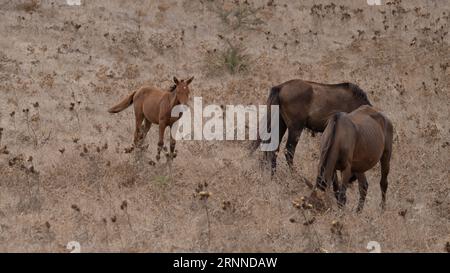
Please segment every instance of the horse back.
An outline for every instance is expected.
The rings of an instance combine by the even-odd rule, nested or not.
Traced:
[[[140,88],[139,89],[136,93],[135,98],[140,97],[145,98],[149,97],[155,99],[161,99],[164,95],[168,93],[167,91],[163,91],[157,88],[150,86],[144,86]]]
[[[161,103],[164,98],[168,96],[169,92],[161,90],[157,88],[149,86],[142,87],[136,92],[134,102],[135,100],[135,108],[141,109],[146,119],[153,123],[158,124],[160,117],[160,111]]]
[[[336,112],[343,112],[348,113],[356,109],[360,106],[366,104],[370,104],[364,91],[355,85],[350,83],[332,84],[322,84],[298,79],[288,81],[278,86],[280,101],[280,108],[282,116],[289,127],[305,127],[314,131],[322,132],[325,129],[327,120]]]
[[[369,118],[374,121],[381,127],[383,131],[387,133],[387,131],[392,131],[392,126],[393,128],[391,121],[381,112],[377,110],[373,107],[368,105],[363,105],[351,113],[350,112],[350,117],[354,117],[355,120],[362,119],[367,119]]]
[[[355,166],[356,169],[372,168],[380,159],[386,147],[386,143],[392,139],[391,129],[392,125],[388,119],[381,113],[369,106],[361,106],[361,107],[349,114],[348,116],[356,127],[357,129],[357,137],[354,155],[353,157],[355,162],[360,162],[363,166]]]

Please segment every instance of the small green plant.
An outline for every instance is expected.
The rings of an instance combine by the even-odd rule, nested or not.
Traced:
[[[155,181],[157,185],[162,186],[164,186],[168,184],[170,179],[168,179],[170,178],[164,175],[159,175],[154,177],[154,181]]]
[[[223,72],[227,72],[233,75],[244,72],[248,69],[249,64],[250,60],[249,56],[245,53],[245,48],[239,45],[234,45],[227,40],[227,47],[221,50],[217,50],[211,51],[207,53],[206,62],[207,69],[210,74],[220,74]]]

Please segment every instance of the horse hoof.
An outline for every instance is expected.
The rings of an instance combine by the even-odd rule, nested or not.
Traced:
[[[173,156],[173,158],[176,158],[177,157],[177,153],[174,153]]]
[[[159,161],[160,159],[160,155],[156,155],[156,160]]]

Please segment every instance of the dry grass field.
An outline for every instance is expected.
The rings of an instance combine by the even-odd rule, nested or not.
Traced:
[[[0,0],[0,252],[68,252],[67,242],[78,241],[82,252],[366,252],[369,241],[379,242],[382,252],[445,252],[450,240],[450,124],[449,120],[450,86],[450,2],[434,0],[382,0],[381,6],[369,6],[366,0],[281,0],[247,1],[193,0],[82,1],[81,6],[70,6],[63,0]],[[184,78],[196,76],[191,86],[192,96],[203,96],[203,104],[264,104],[270,87],[295,78],[327,83],[354,82],[367,92],[370,100],[392,120],[395,130],[386,212],[380,211],[379,166],[368,172],[369,190],[364,211],[359,215],[355,213],[359,192],[356,184],[348,190],[348,206],[340,211],[335,205],[325,213],[296,209],[291,202],[310,193],[302,179],[315,180],[319,155],[320,135],[302,134],[294,161],[296,172],[291,175],[284,158],[280,154],[278,174],[271,181],[259,168],[259,154],[249,155],[249,141],[181,141],[177,143],[178,155],[170,168],[164,159],[154,165],[158,135],[156,126],[152,127],[146,140],[147,151],[130,151],[134,129],[134,116],[132,107],[114,116],[106,110],[131,91],[145,83],[168,89],[173,76]],[[207,199],[198,198],[197,190],[207,190],[213,194]]]

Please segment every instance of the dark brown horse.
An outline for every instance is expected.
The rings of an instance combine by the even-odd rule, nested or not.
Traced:
[[[136,126],[134,137],[134,145],[138,146],[145,137],[149,130],[152,124],[159,124],[159,137],[157,154],[156,159],[160,160],[160,153],[164,146],[164,132],[167,126],[171,127],[181,116],[177,117],[172,117],[171,114],[172,109],[177,105],[182,104],[186,105],[188,103],[190,91],[188,85],[192,82],[193,77],[187,80],[179,80],[174,76],[174,85],[169,92],[160,90],[156,88],[147,86],[142,87],[138,90],[133,92],[116,105],[108,110],[111,113],[117,113],[134,104],[134,107]],[[176,157],[175,148],[175,139],[170,135],[170,152],[169,157],[170,159]],[[143,130],[141,128],[143,121],[145,124]]]
[[[375,166],[379,161],[381,166],[381,177],[380,184],[382,195],[381,207],[385,209],[386,195],[388,183],[387,177],[389,172],[390,161],[392,150],[393,132],[393,128],[392,124],[388,118],[370,106],[362,106],[349,114],[343,113],[336,113],[331,117],[321,138],[321,153],[317,179],[316,188],[323,192],[332,181],[336,198],[340,207],[344,206],[346,202],[346,190],[352,176],[356,175],[359,185],[360,197],[357,209],[357,213],[363,209],[368,187],[368,183],[364,173]],[[336,175],[336,170],[340,170],[342,176],[340,186]]]
[[[271,88],[268,100],[266,105],[279,105],[280,112],[278,126],[279,124],[279,139],[281,140],[288,129],[288,136],[285,155],[289,167],[292,171],[293,165],[293,159],[296,147],[302,132],[306,128],[314,132],[323,132],[329,117],[338,112],[350,112],[362,105],[371,105],[365,92],[356,85],[351,83],[331,84],[325,84],[306,81],[298,80],[291,80]],[[276,155],[279,149],[279,145],[275,152],[265,152],[265,157],[267,161],[271,161],[271,168],[272,176],[276,168]],[[258,148],[260,141],[256,141],[254,149]],[[268,126],[270,129],[270,113],[268,116]]]

